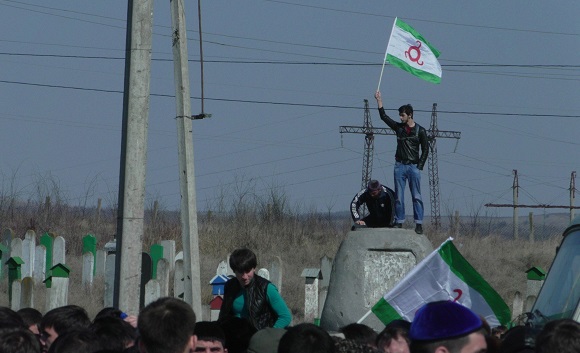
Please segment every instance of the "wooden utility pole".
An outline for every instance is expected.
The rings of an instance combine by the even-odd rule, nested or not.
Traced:
[[[181,198],[181,222],[184,263],[184,301],[190,304],[197,315],[201,318],[202,313],[201,302],[201,286],[197,214],[196,203],[192,125],[189,76],[188,71],[188,57],[186,29],[183,0],[170,0],[172,23],[172,40],[174,63],[174,76],[176,95],[176,99],[179,171]]]
[[[138,1],[128,0],[125,71],[120,171],[119,184],[116,255],[114,298],[114,306],[135,316],[139,311],[141,271],[141,257],[144,226],[144,205],[148,122],[149,108],[152,36],[152,0],[142,0]]]
[[[546,209],[550,208],[557,209],[570,209],[570,220],[574,219],[574,210],[580,208],[579,206],[574,206],[575,196],[575,181],[576,173],[574,170],[571,174],[570,187],[569,189],[570,193],[570,206],[560,205],[553,205],[543,204],[529,205],[525,204],[523,205],[519,204],[518,199],[518,191],[519,187],[517,170],[513,170],[514,175],[513,188],[513,204],[497,204],[489,203],[484,205],[487,207],[508,207],[513,208],[514,239],[518,239],[518,208],[541,208]]]

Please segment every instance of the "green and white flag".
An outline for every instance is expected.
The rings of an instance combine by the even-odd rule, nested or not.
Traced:
[[[427,81],[440,84],[442,75],[442,69],[437,59],[440,55],[439,51],[431,45],[412,27],[395,17],[395,20],[385,55],[385,61],[404,70],[409,72],[418,77]]]
[[[500,296],[466,260],[459,252],[452,242],[450,238],[409,272],[396,286],[375,304],[371,310],[383,323],[387,324],[393,320],[398,319],[413,320],[416,311],[426,303],[444,300],[451,300],[459,303],[486,319],[490,326],[506,325],[511,319],[511,314],[509,308]]]

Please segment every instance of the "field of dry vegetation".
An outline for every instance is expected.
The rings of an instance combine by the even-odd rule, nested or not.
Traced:
[[[258,255],[259,267],[266,267],[278,256],[283,262],[283,295],[297,320],[302,316],[304,301],[304,280],[300,275],[305,267],[320,267],[320,260],[323,256],[334,257],[342,240],[350,229],[351,221],[346,213],[338,214],[296,211],[305,209],[298,206],[290,207],[286,197],[272,193],[264,197],[239,197],[226,206],[222,203],[217,205],[214,210],[202,213],[198,216],[202,278],[202,304],[211,301],[211,288],[208,281],[216,274],[217,263],[226,259],[229,252],[238,247],[252,248]],[[526,292],[526,270],[535,265],[548,270],[566,224],[565,220],[533,243],[525,240],[516,240],[506,235],[512,232],[512,224],[503,219],[490,226],[492,221],[480,219],[481,226],[472,218],[459,218],[458,229],[451,230],[444,223],[441,231],[435,232],[426,222],[425,234],[436,247],[451,234],[455,235],[455,245],[464,256],[500,294],[510,307],[515,291]],[[7,197],[0,197],[0,226],[3,231],[10,227],[18,237],[23,237],[27,230],[33,229],[39,237],[46,232],[63,236],[67,243],[67,263],[72,270],[69,303],[84,306],[92,316],[101,309],[104,284],[98,280],[90,291],[80,287],[80,260],[82,245],[81,238],[87,234],[96,235],[99,248],[114,238],[116,227],[116,209],[68,205],[54,197],[45,199],[41,202],[23,202]],[[165,210],[155,202],[147,208],[145,218],[144,251],[161,240],[172,239],[176,241],[178,250],[181,249],[181,238],[179,212]],[[0,286],[0,305],[8,306],[6,278]],[[37,308],[42,311],[44,300],[37,298]]]

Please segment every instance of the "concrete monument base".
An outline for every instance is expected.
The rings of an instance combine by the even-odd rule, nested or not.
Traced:
[[[390,290],[417,264],[433,251],[433,244],[423,235],[418,235],[412,230],[396,228],[358,228],[347,234],[346,238],[342,243],[334,260],[326,299],[322,313],[320,324],[322,328],[331,331],[336,331],[341,327],[358,321]],[[379,332],[386,326],[372,313],[362,322]]]

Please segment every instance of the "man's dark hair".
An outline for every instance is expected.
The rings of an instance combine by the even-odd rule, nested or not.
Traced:
[[[230,266],[234,272],[243,273],[250,271],[252,269],[257,267],[257,258],[254,252],[246,248],[241,248],[233,251],[230,257],[229,262]]]
[[[102,343],[103,349],[112,350],[123,350],[127,347],[135,343],[138,335],[136,329],[134,328],[128,323],[119,318],[103,316],[102,317],[95,319],[89,328],[92,331],[99,337]]]
[[[383,349],[385,346],[390,344],[391,340],[401,337],[406,341],[409,346],[410,344],[410,340],[408,336],[408,329],[401,325],[390,325],[392,326],[387,325],[377,336],[376,341],[376,347],[379,349]]]
[[[288,328],[286,333],[281,337],[278,348],[278,353],[335,353],[335,345],[331,336],[323,329],[311,323],[303,323],[298,325]]]
[[[87,328],[80,329],[72,329],[63,334],[60,334],[50,346],[48,353],[77,353],[81,352],[86,353],[94,353],[102,350],[101,342],[98,336]]]
[[[344,334],[345,338],[356,342],[362,344],[373,346],[377,345],[376,344],[377,333],[373,329],[366,325],[358,323],[352,323],[340,328],[339,331]]]
[[[51,310],[44,315],[41,321],[40,330],[41,332],[48,328],[52,328],[59,336],[67,332],[68,330],[73,329],[88,328],[91,322],[85,309],[76,305],[68,305],[60,307]]]
[[[138,317],[138,328],[140,335],[140,341],[143,345],[148,353],[182,353],[194,334],[196,316],[191,306],[182,300],[170,297],[163,297],[149,304],[142,309]]]
[[[0,326],[18,326],[28,328],[19,314],[10,308],[6,307],[0,307]]]
[[[32,325],[40,325],[43,316],[41,312],[36,309],[32,308],[22,308],[17,311],[17,313],[22,319],[24,323],[28,328]]]
[[[103,317],[109,317],[120,318],[123,313],[121,310],[113,307],[105,307],[98,312],[93,320],[94,323],[94,321]]]
[[[404,113],[411,117],[413,117],[413,108],[410,103],[402,106],[398,109],[399,113],[400,114]]]
[[[547,323],[537,336],[535,345],[536,353],[575,353],[580,352],[580,323],[577,322],[571,319],[560,319]]]
[[[37,337],[31,332],[27,329],[21,329],[23,328],[11,331],[6,331],[0,334],[0,352],[19,353],[40,353],[41,351],[40,343]]]
[[[195,334],[199,342],[200,341],[221,342],[224,347],[226,346],[225,342],[226,338],[224,331],[218,322],[212,321],[202,321],[196,323],[195,328]]]

